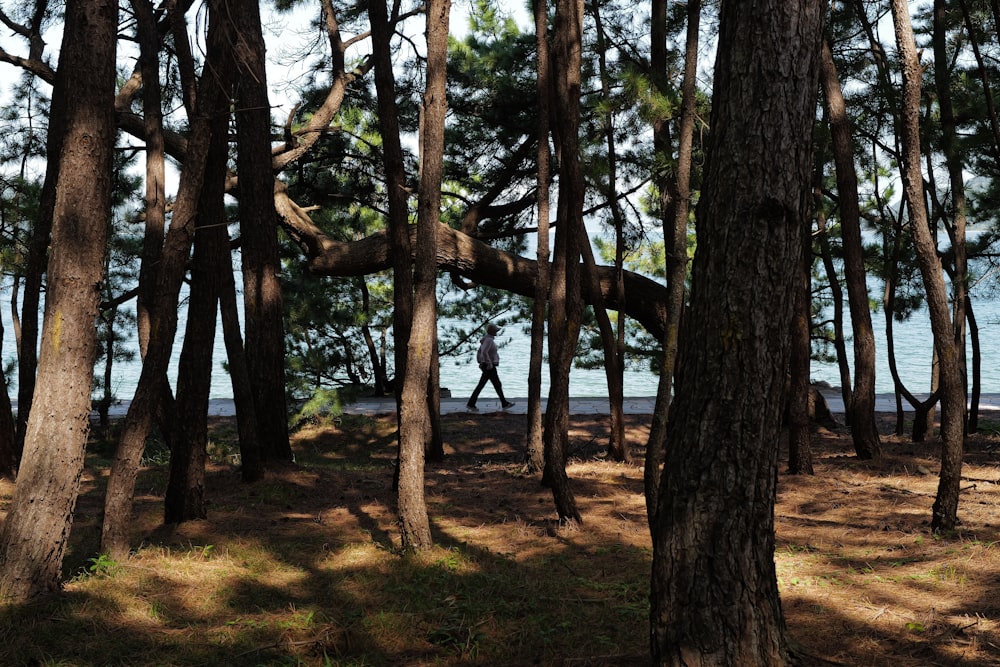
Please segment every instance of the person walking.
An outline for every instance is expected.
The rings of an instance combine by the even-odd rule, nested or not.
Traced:
[[[501,402],[502,408],[507,409],[515,405],[514,403],[506,400],[502,388],[497,369],[499,362],[499,355],[497,346],[494,338],[499,330],[497,326],[491,323],[487,327],[487,333],[483,338],[477,353],[476,358],[482,372],[481,378],[467,403],[468,411],[477,412],[476,402],[487,381],[491,382],[494,389]]]

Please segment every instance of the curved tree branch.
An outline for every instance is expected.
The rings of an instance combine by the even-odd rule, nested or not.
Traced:
[[[319,275],[346,277],[364,275],[392,268],[386,233],[377,233],[360,240],[349,242],[336,241],[323,234],[288,196],[282,183],[275,186],[276,205],[283,227],[303,251],[310,271]],[[457,230],[443,225],[438,230],[437,262],[440,269],[455,272],[476,283],[531,297],[534,293],[534,282],[537,269],[536,261],[498,250]],[[625,271],[625,293],[630,295],[624,311],[658,340],[662,340],[666,318],[666,287],[641,275]],[[604,306],[614,310],[621,309],[615,294],[615,272],[613,267],[599,266],[598,271]],[[415,227],[409,233],[415,234]]]

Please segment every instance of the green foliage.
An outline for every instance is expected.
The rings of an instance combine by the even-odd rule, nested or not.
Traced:
[[[293,423],[325,423],[340,416],[342,412],[343,396],[335,390],[320,390],[315,391],[301,406],[293,419]]]
[[[90,575],[97,576],[112,576],[119,566],[118,562],[113,559],[107,554],[103,554],[87,559],[88,564],[87,571]]]

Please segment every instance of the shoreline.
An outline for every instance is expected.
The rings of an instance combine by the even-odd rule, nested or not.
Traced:
[[[479,398],[476,412],[469,411],[466,405],[467,397],[441,398],[441,414],[467,413],[471,415],[501,413],[523,415],[527,413],[527,397],[510,398],[516,405],[503,411],[497,398]],[[372,416],[395,413],[395,399],[391,397],[368,397],[341,406],[344,414]],[[607,415],[611,413],[608,397],[570,397],[570,414]],[[656,396],[624,397],[623,406],[625,414],[642,415],[653,415]],[[216,398],[209,401],[208,416],[213,417],[235,417],[235,407],[232,398]],[[835,415],[845,414],[843,399],[837,389],[823,388],[819,390],[826,401],[830,412]],[[1000,392],[980,395],[979,409],[980,415],[994,413],[1000,416]],[[896,410],[895,394],[876,394],[875,412],[895,414]],[[108,411],[112,418],[121,418],[126,415],[130,401],[122,400],[114,402]],[[907,414],[914,412],[904,400],[903,412]],[[925,400],[930,394],[917,394],[918,399]],[[543,398],[542,407],[544,412],[548,400]],[[96,409],[91,412],[93,419],[98,417]],[[15,412],[17,405],[15,399],[11,404]]]

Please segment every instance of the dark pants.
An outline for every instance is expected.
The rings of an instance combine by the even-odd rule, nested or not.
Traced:
[[[487,370],[482,370],[482,375],[477,385],[468,402],[468,406],[475,406],[477,400],[482,390],[485,386],[487,381],[491,382],[494,389],[502,404],[507,402],[503,394],[501,382],[499,378],[497,368],[494,367]]]

